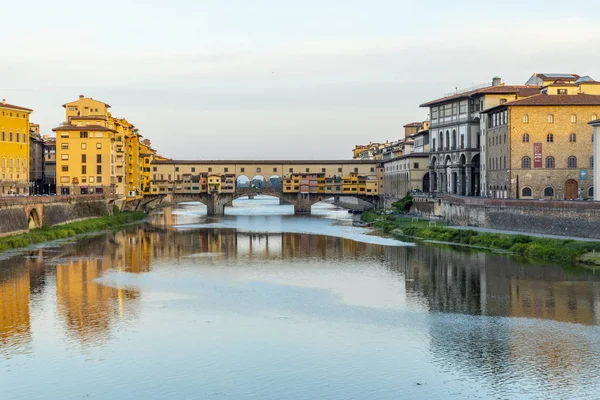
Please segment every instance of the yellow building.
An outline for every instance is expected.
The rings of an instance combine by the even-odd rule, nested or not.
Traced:
[[[587,123],[597,119],[600,114],[600,82],[595,82],[588,77],[580,78],[575,76],[568,81],[558,79],[542,87],[539,94],[493,107],[485,111],[486,131],[486,157],[482,164],[482,172],[486,174],[487,192],[493,197],[531,199],[535,198],[558,199],[592,198],[594,190],[593,185],[594,173],[593,128]]]
[[[1,170],[0,183],[0,196],[12,194],[29,194],[29,116],[33,110],[10,104],[8,104],[4,98],[0,104],[0,156],[1,162],[0,166]]]
[[[212,174],[208,176],[208,192],[211,193],[221,193],[221,176]]]
[[[66,110],[65,124],[54,129],[57,133],[57,193],[71,194],[108,193],[129,200],[141,199],[145,189],[150,187],[151,162],[155,156],[155,151],[151,149],[149,140],[146,145],[141,143],[141,136],[135,126],[126,119],[113,117],[109,111],[110,105],[81,95],[78,100],[63,105]]]
[[[141,162],[140,151],[140,135],[137,129],[133,128],[126,136],[126,169],[125,167],[127,177],[126,196],[128,201],[138,199],[144,196],[141,186],[141,171],[142,173],[140,162]]]
[[[140,162],[141,178],[140,187],[143,194],[149,194],[150,190],[151,174],[152,168],[151,164],[156,154],[156,150],[152,149],[150,140],[145,139],[140,142]]]

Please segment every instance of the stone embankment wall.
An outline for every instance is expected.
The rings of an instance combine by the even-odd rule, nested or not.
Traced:
[[[596,238],[600,239],[600,203],[583,201],[555,201],[490,199],[446,196],[441,203],[441,217],[452,224],[534,233]]]
[[[52,226],[89,218],[105,216],[110,213],[106,197],[102,195],[87,195],[83,196],[60,196],[38,197],[24,197],[4,198],[0,199],[0,236],[11,234],[26,232],[32,227]]]

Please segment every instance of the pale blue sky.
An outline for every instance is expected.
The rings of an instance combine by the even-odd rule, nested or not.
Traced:
[[[487,82],[497,74],[508,83],[524,83],[533,72],[563,72],[584,74],[600,79],[600,57],[595,49],[600,41],[600,26],[591,1],[427,1],[373,0],[369,1],[183,0],[110,0],[99,2],[30,0],[3,4],[0,16],[3,38],[0,42],[0,96],[11,103],[34,108],[33,118],[47,134],[65,118],[61,105],[83,94],[112,104],[112,114],[129,118],[163,155],[175,158],[288,158],[349,158],[354,144],[398,139],[405,123],[426,118],[428,112],[417,105],[459,88]]]

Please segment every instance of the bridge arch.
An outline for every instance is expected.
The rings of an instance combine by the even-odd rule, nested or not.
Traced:
[[[267,186],[267,181],[264,176],[260,175],[257,175],[252,178],[251,185],[252,188],[260,189],[268,187]]]
[[[238,175],[236,179],[236,187],[239,188],[247,188],[251,187],[251,182],[247,175]]]
[[[36,208],[34,207],[29,211],[28,216],[28,225],[29,229],[37,229],[41,228],[42,225],[40,216]]]
[[[267,187],[274,189],[282,190],[283,188],[283,179],[278,175],[273,175],[271,176],[270,176],[267,183]]]

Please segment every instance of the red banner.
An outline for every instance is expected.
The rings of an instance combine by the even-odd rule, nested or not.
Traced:
[[[542,152],[542,143],[535,143],[533,144],[534,156],[534,168],[541,168],[543,167]]]

